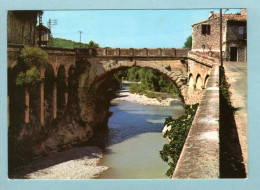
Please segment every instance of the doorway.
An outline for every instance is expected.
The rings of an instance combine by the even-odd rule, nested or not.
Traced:
[[[237,56],[238,58],[238,48],[236,47],[230,47],[230,61],[238,61]]]

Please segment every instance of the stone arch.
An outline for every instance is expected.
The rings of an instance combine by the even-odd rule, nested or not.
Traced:
[[[77,94],[79,108],[81,119],[87,123],[95,123],[95,127],[92,129],[95,134],[100,130],[104,130],[104,126],[106,126],[108,119],[111,113],[109,112],[110,102],[114,97],[111,96],[112,94],[109,88],[111,84],[110,80],[115,73],[122,70],[135,66],[143,68],[149,68],[153,70],[158,72],[170,80],[175,84],[178,89],[180,93],[181,98],[185,103],[186,99],[187,86],[186,84],[187,70],[185,67],[182,71],[180,67],[176,68],[169,68],[166,64],[164,65],[159,61],[137,61],[125,60],[123,61],[112,60],[108,61],[102,61],[98,64],[93,64],[89,63],[89,68],[79,75],[78,96]],[[101,129],[98,128],[99,125]]]
[[[204,82],[203,83],[205,89],[206,87],[207,82],[209,77],[209,76],[208,73],[205,77]]]
[[[203,84],[202,79],[200,74],[198,74],[196,78],[196,89],[201,90],[202,90],[203,86]]]
[[[163,62],[159,61],[139,61],[123,60],[125,61],[109,60],[111,61],[106,61],[102,62],[102,70],[101,67],[99,72],[95,72],[97,73],[97,78],[103,78],[101,77],[108,74],[111,72],[115,72],[118,70],[135,66],[147,68],[149,68],[158,72],[171,80],[178,88],[180,92],[180,95],[184,103],[187,97],[187,90],[186,79],[187,73],[186,73],[182,70],[179,68],[172,68],[167,65],[161,63]]]
[[[194,88],[195,86],[194,77],[193,79],[193,75],[191,72],[189,75],[188,81],[188,85],[190,88]]]
[[[55,74],[54,69],[52,65],[48,63],[45,67],[44,77],[44,119],[46,124],[50,123],[53,117],[54,103],[53,98],[54,94],[55,80]]]
[[[57,112],[59,116],[59,113],[63,112],[66,105],[66,95],[67,91],[66,78],[66,72],[65,67],[64,65],[60,65],[57,72]]]

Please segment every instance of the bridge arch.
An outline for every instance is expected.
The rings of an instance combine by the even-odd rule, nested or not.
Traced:
[[[134,66],[144,68],[149,68],[153,70],[158,72],[173,82],[179,90],[181,99],[185,102],[187,96],[186,91],[187,93],[187,68],[181,63],[175,68],[168,65],[163,65],[160,60],[156,61],[143,61],[121,60],[110,60],[108,61],[101,61],[97,64],[89,64],[89,68],[84,71],[79,78],[78,93],[78,103],[80,106],[80,112],[81,118],[89,123],[98,121],[97,120],[106,122],[109,117],[109,111],[110,102],[114,97],[109,93],[108,89],[111,85],[112,81],[110,80],[114,74],[121,70],[124,70]],[[96,113],[93,115],[89,114],[91,113]]]
[[[190,88],[194,88],[195,86],[194,77],[193,79],[193,75],[191,72],[189,75],[188,81],[188,85]]]
[[[196,78],[196,89],[201,90],[202,90],[203,86],[202,78],[200,74],[198,74]]]
[[[60,65],[57,72],[57,111],[58,115],[63,111],[66,105],[66,95],[67,91],[66,76],[66,72],[65,67],[64,65]]]
[[[187,73],[186,69],[184,65],[180,63],[176,68],[172,67],[168,64],[163,64],[162,61],[135,61],[127,60],[120,61],[114,60],[112,61],[107,61],[101,62],[102,64],[100,69],[96,68],[92,68],[96,70],[94,71],[89,71],[92,72],[96,72],[96,78],[94,78],[98,81],[103,81],[104,77],[110,75],[110,76],[120,70],[129,68],[135,66],[143,68],[149,68],[158,72],[164,76],[168,78],[176,85],[180,92],[181,99],[185,102],[187,95],[186,91],[187,93],[186,79]],[[95,83],[99,85],[99,82]]]
[[[203,83],[205,89],[209,76],[208,73],[205,77],[205,78]]]

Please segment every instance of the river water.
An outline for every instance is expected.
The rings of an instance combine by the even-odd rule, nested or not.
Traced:
[[[167,141],[163,138],[162,133],[163,125],[165,118],[171,115],[175,118],[181,116],[184,112],[182,101],[177,101],[173,102],[171,107],[163,107],[137,104],[123,101],[113,100],[111,103],[110,111],[114,113],[110,118],[108,124],[109,130],[107,146],[105,152],[104,157],[101,161],[100,165],[108,166],[110,169],[104,172],[98,179],[161,179],[168,178],[165,174],[168,168],[167,163],[163,162],[160,157],[159,152]]]

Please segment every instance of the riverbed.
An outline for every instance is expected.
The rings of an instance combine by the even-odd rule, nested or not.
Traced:
[[[103,158],[99,164],[107,166],[110,168],[102,174],[99,178],[104,179],[162,179],[167,178],[165,174],[169,167],[168,167],[167,163],[163,162],[160,157],[159,152],[167,141],[163,137],[161,132],[164,126],[165,118],[171,115],[178,117],[183,114],[183,107],[181,101],[174,101],[171,107],[165,107],[148,105],[144,105],[118,100],[113,100],[110,109],[113,114],[110,118],[108,124],[109,128],[108,145],[105,151]]]
[[[65,151],[51,153],[45,157],[37,159],[26,165],[17,168],[13,175],[8,177],[15,178],[38,179],[162,179],[167,178],[165,174],[168,168],[167,163],[163,162],[160,157],[159,152],[167,141],[163,138],[162,134],[165,118],[169,116],[176,118],[182,115],[184,111],[183,104],[180,100],[172,99],[167,101],[168,106],[160,100],[155,99],[151,100],[146,97],[130,94],[127,86],[124,86],[119,93],[119,97],[111,101],[110,111],[112,114],[108,121],[109,131],[107,137],[105,150],[95,147],[75,147]],[[127,96],[133,97],[127,102]],[[155,105],[148,105],[155,103]],[[119,99],[123,97],[125,99]]]

